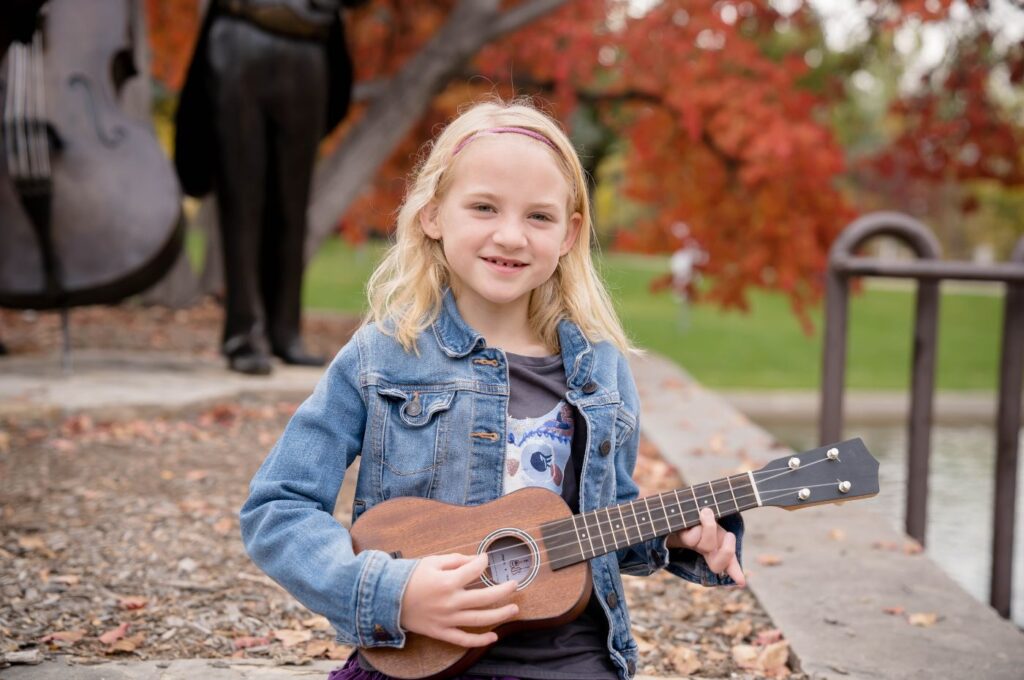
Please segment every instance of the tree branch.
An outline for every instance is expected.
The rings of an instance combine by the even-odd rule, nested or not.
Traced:
[[[533,0],[501,13],[499,0],[460,0],[442,27],[415,57],[409,60],[393,78],[375,85],[376,94],[362,118],[352,128],[335,151],[321,161],[314,175],[312,197],[308,215],[309,229],[306,252],[308,260],[327,236],[333,233],[339,219],[382,164],[422,116],[433,98],[456,73],[488,42],[503,34],[516,29],[563,5],[568,0]]]

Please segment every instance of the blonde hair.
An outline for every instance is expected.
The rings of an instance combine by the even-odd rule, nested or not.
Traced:
[[[452,184],[452,173],[448,172],[458,145],[479,132],[496,127],[521,127],[541,134],[556,147],[552,152],[569,188],[568,216],[578,212],[583,217],[580,232],[570,251],[561,258],[553,276],[531,292],[528,314],[531,328],[549,348],[559,348],[557,325],[563,317],[575,322],[591,341],[608,340],[624,352],[635,351],[627,338],[591,257],[593,227],[584,171],[573,146],[558,124],[525,98],[506,102],[500,100],[477,103],[454,119],[433,142],[425,146],[426,154],[413,172],[407,194],[398,214],[394,242],[368,281],[367,290],[370,308],[365,323],[376,321],[383,331],[393,335],[407,351],[416,351],[416,338],[441,312],[444,289],[450,285],[450,272],[440,243],[425,234],[420,225],[420,214],[433,201],[441,201]]]

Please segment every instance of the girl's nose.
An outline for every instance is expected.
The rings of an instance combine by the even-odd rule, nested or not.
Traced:
[[[526,242],[525,227],[520,219],[513,217],[508,217],[501,220],[493,235],[493,240],[498,244],[508,248],[514,248],[524,246]]]

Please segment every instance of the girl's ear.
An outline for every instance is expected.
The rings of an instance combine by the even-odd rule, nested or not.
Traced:
[[[422,231],[430,238],[436,240],[440,240],[441,236],[441,232],[437,217],[438,207],[435,201],[431,201],[427,205],[423,207],[419,213],[419,220]]]
[[[576,211],[570,218],[565,237],[559,251],[559,256],[564,256],[570,251],[579,235],[582,225],[582,215]]]

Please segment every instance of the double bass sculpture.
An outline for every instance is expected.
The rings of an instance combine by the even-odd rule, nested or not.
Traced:
[[[67,357],[66,311],[73,306],[113,303],[143,290],[163,276],[178,255],[182,240],[180,191],[172,168],[147,123],[124,112],[120,99],[125,85],[136,73],[133,57],[133,36],[138,23],[133,0],[50,0],[44,7],[28,44],[14,42],[6,52],[0,77],[0,307],[63,311]],[[35,9],[43,3],[16,1],[6,10]]]

